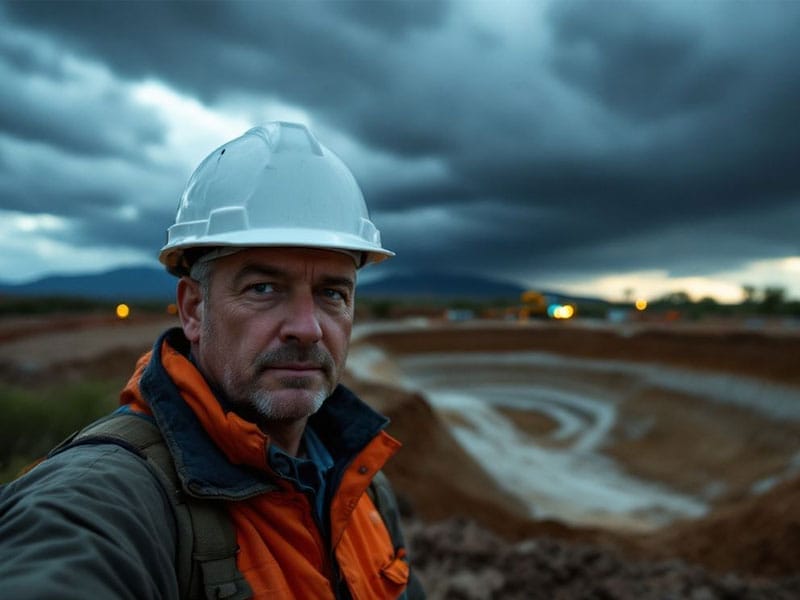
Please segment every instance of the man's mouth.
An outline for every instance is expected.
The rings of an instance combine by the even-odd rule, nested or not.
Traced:
[[[292,363],[288,364],[282,364],[270,365],[265,368],[268,370],[275,370],[292,371],[301,372],[322,371],[323,367],[317,364],[301,363]]]
[[[320,373],[327,377],[331,376],[334,370],[334,363],[329,354],[319,348],[303,349],[287,346],[278,349],[266,352],[258,357],[255,364],[256,369],[262,373],[268,372],[288,377],[297,377],[312,376]]]
[[[266,366],[263,371],[265,373],[270,373],[274,376],[290,378],[295,377],[311,377],[325,374],[322,366],[316,364],[300,363],[291,363],[289,364],[279,364]]]

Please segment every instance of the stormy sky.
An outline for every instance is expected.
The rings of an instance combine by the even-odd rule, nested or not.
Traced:
[[[784,287],[792,298],[800,295],[800,2],[792,1],[434,1],[306,2],[7,2],[0,4],[0,280],[23,281],[48,273],[96,271],[125,264],[155,264],[183,186],[197,163],[217,146],[257,124],[273,120],[302,120],[347,162],[359,180],[385,245],[398,255],[364,276],[422,269],[487,274],[535,287],[620,298],[626,289],[650,299],[677,289],[738,302],[742,284]]]

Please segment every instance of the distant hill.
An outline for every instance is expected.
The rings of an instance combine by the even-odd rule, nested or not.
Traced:
[[[434,272],[411,273],[390,275],[379,280],[359,284],[358,297],[389,299],[420,299],[443,300],[459,299],[479,301],[484,300],[504,300],[518,302],[522,293],[530,288],[517,283],[488,277]],[[550,302],[577,304],[586,307],[593,306],[607,308],[608,302],[601,298],[576,296],[553,290],[537,289]]]
[[[477,300],[484,299],[518,298],[526,288],[518,283],[479,276],[433,272],[419,272],[390,275],[375,281],[359,283],[358,292],[359,297],[377,298],[415,298],[448,299],[456,298]]]
[[[48,276],[25,284],[0,283],[0,294],[19,296],[60,296],[96,299],[134,299],[171,300],[174,296],[176,279],[162,270],[146,267],[129,267],[93,274]],[[472,299],[505,298],[518,298],[524,287],[514,283],[477,276],[457,275],[438,273],[411,273],[389,276],[379,280],[359,283],[359,296],[367,297],[420,298],[467,298]]]
[[[116,301],[137,300],[173,301],[177,279],[162,270],[148,267],[128,267],[94,274],[50,276],[23,284],[0,283],[0,295],[43,297],[56,296]],[[520,284],[499,279],[474,275],[452,274],[437,272],[418,272],[389,275],[377,280],[360,282],[357,295],[366,298],[464,300],[517,300],[526,287]],[[561,301],[603,302],[599,299],[575,298],[556,292],[540,290],[546,295]]]
[[[127,267],[104,272],[92,274],[48,276],[25,284],[0,284],[0,294],[20,296],[59,296],[106,300],[160,300],[169,301],[174,298],[176,279],[163,270],[146,267]]]

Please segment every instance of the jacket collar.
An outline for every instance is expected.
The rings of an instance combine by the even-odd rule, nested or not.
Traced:
[[[149,361],[143,372],[139,383],[142,395],[149,405],[175,462],[177,472],[187,493],[200,497],[210,496],[234,500],[240,500],[275,489],[277,485],[268,469],[259,470],[250,466],[233,464],[209,435],[192,409],[181,396],[181,389],[165,366],[163,352],[173,350],[188,358],[189,344],[179,327],[167,331],[156,341]],[[366,445],[388,424],[388,420],[365,404],[344,386],[339,385],[317,413],[310,418],[308,423],[328,449],[334,460],[336,470],[341,472]]]

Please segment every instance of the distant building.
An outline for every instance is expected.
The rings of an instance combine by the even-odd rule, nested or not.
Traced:
[[[445,316],[446,320],[451,321],[464,321],[471,320],[475,318],[475,311],[468,309],[447,309],[445,312]]]

